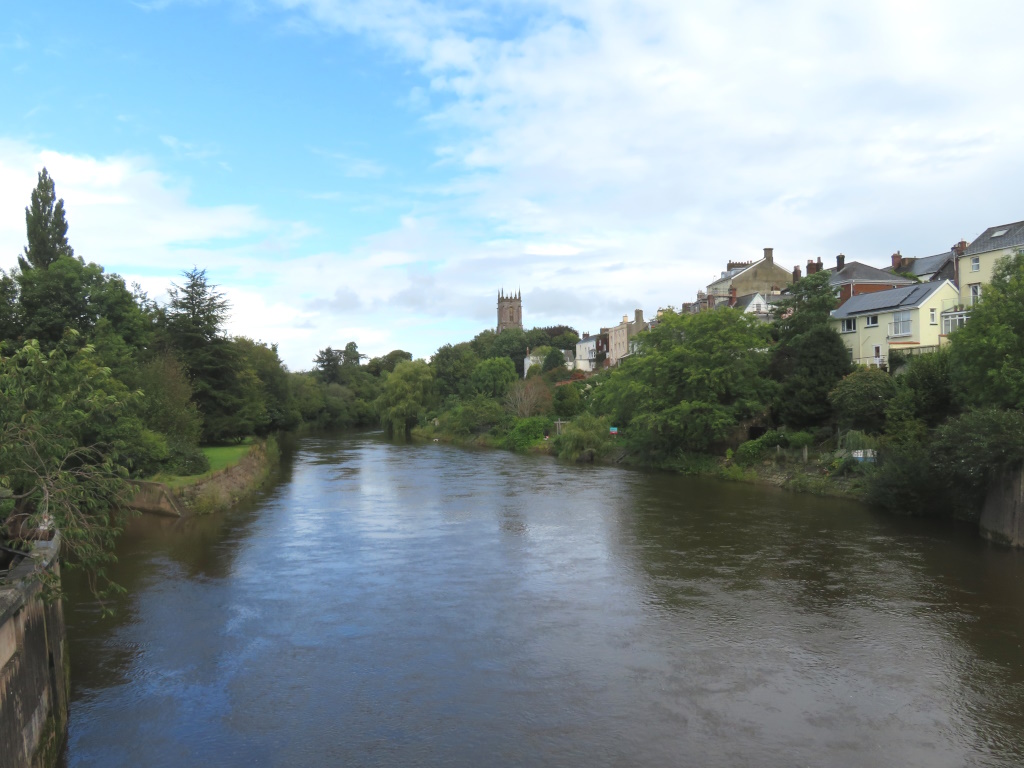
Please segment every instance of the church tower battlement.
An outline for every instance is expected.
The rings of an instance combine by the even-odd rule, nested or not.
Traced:
[[[497,333],[499,334],[504,330],[511,328],[523,329],[522,320],[522,305],[521,294],[518,290],[516,293],[505,296],[502,289],[498,294],[497,313]]]

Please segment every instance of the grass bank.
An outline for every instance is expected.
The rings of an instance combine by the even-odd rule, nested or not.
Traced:
[[[254,492],[266,481],[274,467],[278,464],[280,456],[276,439],[272,435],[264,440],[249,437],[240,443],[226,446],[209,446],[202,448],[210,463],[210,470],[199,475],[183,476],[158,475],[150,480],[166,485],[192,514],[207,514],[225,509]]]

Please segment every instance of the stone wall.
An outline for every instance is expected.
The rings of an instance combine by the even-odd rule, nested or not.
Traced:
[[[1006,471],[997,476],[988,490],[979,522],[979,529],[983,537],[1013,546],[1024,546],[1024,467]]]
[[[43,586],[37,576],[38,569],[47,569],[59,576],[58,552],[59,540],[37,543],[31,557],[25,557],[0,583],[0,768],[49,768],[56,765],[66,733],[69,683],[65,630],[61,601],[43,601]]]
[[[168,486],[162,483],[147,481],[132,481],[137,490],[128,506],[139,511],[174,516],[183,516],[185,511],[181,503]]]

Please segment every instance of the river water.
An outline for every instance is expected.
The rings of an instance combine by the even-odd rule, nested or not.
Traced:
[[[105,618],[73,578],[65,606],[71,652],[72,688],[67,766],[1020,766],[1024,758],[1024,554],[985,543],[962,525],[883,516],[857,504],[748,486],[609,468],[565,466],[549,459],[431,445],[392,445],[376,434],[300,439],[275,485],[250,504],[221,515],[181,520],[142,516],[122,539],[113,576],[128,589],[114,618]]]

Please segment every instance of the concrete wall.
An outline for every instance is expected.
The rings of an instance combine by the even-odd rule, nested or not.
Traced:
[[[983,537],[1013,546],[1024,546],[1024,467],[1002,473],[994,480],[987,494],[979,522],[979,529]]]
[[[65,629],[61,602],[57,600],[48,603],[43,600],[41,583],[37,576],[37,569],[48,569],[59,577],[58,558],[59,540],[37,543],[32,557],[24,559],[0,584],[0,768],[49,768],[56,765],[66,733],[69,683]]]

